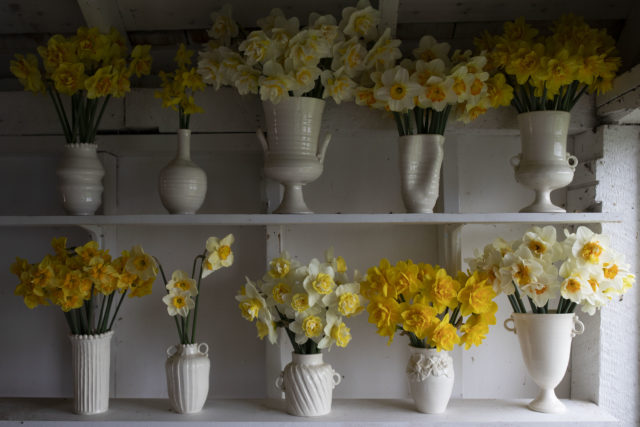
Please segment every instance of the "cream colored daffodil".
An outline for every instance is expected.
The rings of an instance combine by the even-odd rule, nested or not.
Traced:
[[[143,281],[153,278],[157,275],[158,269],[157,263],[153,257],[145,253],[140,245],[136,245],[131,249],[129,257],[125,266],[125,270],[130,273],[135,275]]]
[[[295,85],[295,79],[291,76],[285,73],[283,66],[274,61],[269,61],[264,65],[263,74],[259,79],[260,93],[261,100],[266,101],[270,101],[275,104],[284,98],[289,96],[288,93]]]
[[[344,101],[349,101],[353,99],[357,85],[344,71],[344,68],[341,68],[336,71],[326,70],[321,73],[321,80],[324,90],[322,97],[323,98],[331,97],[337,105]]]
[[[334,279],[334,271],[330,264],[324,263],[320,263],[317,259],[313,259],[307,267],[307,275],[303,281],[303,287],[309,296],[308,301],[310,306],[312,307],[319,301],[327,295],[331,294],[336,287]]]
[[[402,54],[399,48],[401,41],[396,39],[391,39],[390,29],[388,27],[367,54],[365,58],[365,66],[369,69],[374,69],[378,71],[384,71],[392,68],[395,64],[397,59],[401,58]]]
[[[326,318],[326,324],[324,328],[324,336],[318,344],[318,349],[327,349],[329,352],[333,344],[343,348],[346,347],[352,338],[350,330],[340,317],[328,311]]]
[[[231,246],[234,242],[234,238],[233,234],[229,234],[221,240],[214,236],[208,238],[206,244],[206,253],[202,271],[202,278],[206,277],[213,272],[223,267],[228,267],[232,265],[234,260],[234,255],[231,249]]]
[[[362,38],[366,41],[371,41],[377,39],[377,26],[380,21],[380,12],[372,7],[368,0],[359,0],[356,7],[348,7],[343,10],[340,25],[345,35],[352,37],[354,36]]]
[[[448,54],[450,50],[450,45],[447,43],[438,43],[436,39],[430,35],[426,35],[420,39],[418,48],[413,50],[413,54],[416,59],[420,59],[426,62],[432,61],[434,59],[441,59],[447,67],[451,63]]]
[[[382,74],[381,80],[382,86],[375,91],[375,97],[381,101],[385,102],[390,111],[399,112],[405,112],[414,108],[414,98],[420,94],[421,90],[421,86],[414,82],[410,81],[408,71],[400,66],[397,66],[386,71]]]
[[[295,342],[298,344],[304,344],[309,339],[311,339],[317,343],[322,339],[326,321],[324,311],[319,307],[314,307],[301,314],[297,314],[295,320],[289,324],[289,330],[295,334]]]
[[[231,39],[237,36],[239,32],[238,26],[232,17],[232,8],[230,4],[225,4],[219,11],[211,13],[210,17],[213,23],[211,28],[206,32],[213,40],[219,40],[226,46],[230,45]]]
[[[191,278],[185,271],[177,270],[172,273],[171,280],[166,284],[166,288],[170,293],[173,289],[177,289],[182,291],[187,292],[193,297],[197,295],[198,291],[197,287],[196,280]]]
[[[188,317],[189,311],[195,307],[195,303],[191,297],[191,295],[188,291],[184,291],[174,288],[171,292],[163,297],[162,300],[167,306],[167,311],[170,316],[174,316],[179,315],[183,317]]]

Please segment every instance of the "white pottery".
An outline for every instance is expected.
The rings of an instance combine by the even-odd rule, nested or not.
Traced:
[[[159,177],[159,192],[162,203],[167,210],[172,214],[195,214],[197,210],[201,207],[204,201],[207,189],[207,178],[205,172],[192,161],[190,157],[190,141],[191,131],[188,129],[178,129],[178,137],[177,156],[166,166],[161,171]]]
[[[302,354],[292,353],[292,361],[286,365],[283,371],[276,380],[276,387],[285,393],[287,412],[292,415],[301,416],[318,416],[328,414],[331,410],[333,388],[341,382],[341,376],[333,370],[329,364],[323,363],[322,353],[312,354]]]
[[[521,153],[511,158],[511,164],[514,169],[517,182],[535,191],[535,199],[532,204],[520,210],[520,212],[565,212],[565,210],[552,204],[550,197],[550,191],[567,186],[572,180],[578,162],[577,158],[566,151],[567,139],[570,117],[570,113],[563,111],[535,111],[517,115],[521,138]]]
[[[97,155],[97,143],[74,143],[66,144],[63,156],[56,172],[58,179],[58,187],[61,193],[65,211],[72,215],[93,215],[102,203],[102,194],[103,190],[102,179],[105,173],[104,169]]]
[[[454,373],[453,360],[447,351],[438,351],[434,349],[428,349],[409,346],[410,356],[406,370],[412,396],[418,411],[423,413],[436,414],[443,413],[446,409],[452,393],[454,382]]]
[[[522,313],[513,313],[510,318],[505,320],[505,328],[517,334],[519,339],[522,355],[529,374],[534,381],[541,389],[538,395],[528,406],[531,410],[547,413],[558,413],[565,411],[565,406],[556,396],[554,390],[564,377],[569,361],[572,337],[584,333],[584,325],[574,313],[564,313],[560,314],[552,313],[544,314]]]
[[[302,186],[317,179],[322,173],[325,154],[332,135],[327,134],[318,146],[318,138],[321,124],[325,101],[315,98],[305,97],[286,97],[277,104],[267,101],[262,103],[266,121],[268,140],[260,129],[256,132],[265,153],[265,163],[264,170],[266,176],[279,182],[284,186],[284,192],[281,204],[274,212],[283,214],[304,213],[312,213],[305,203],[302,190]]]
[[[199,344],[175,345],[167,349],[168,357],[165,364],[169,400],[174,411],[181,414],[187,414],[200,412],[204,405],[208,395],[209,383],[210,361],[208,355],[208,344],[203,343]]]
[[[99,414],[107,411],[109,407],[110,353],[110,344],[113,334],[113,330],[99,335],[70,335],[74,391],[74,412],[83,415]]]
[[[444,154],[443,148],[444,136],[436,134],[419,134],[417,135],[408,135],[399,137],[399,162],[401,181],[402,196],[407,212],[412,213],[432,213],[439,194],[440,171]]]

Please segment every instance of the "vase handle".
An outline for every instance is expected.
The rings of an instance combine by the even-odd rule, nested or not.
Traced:
[[[583,323],[579,319],[577,315],[574,315],[574,324],[572,329],[571,336],[574,337],[577,335],[581,335],[585,331],[585,327]]]
[[[285,391],[284,383],[283,372],[281,372],[277,378],[275,380],[275,387],[279,390],[283,392]]]
[[[514,170],[517,169],[521,162],[521,158],[522,154],[520,153],[516,155],[512,157],[511,157],[509,162],[512,167]]]
[[[333,385],[334,387],[340,384],[342,379],[341,375],[334,370],[332,373]]]
[[[323,163],[328,145],[332,137],[332,134],[328,133],[319,145],[318,150],[317,157],[320,161],[321,165]]]
[[[567,152],[567,162],[570,167],[575,170],[575,169],[579,163],[577,157]]]
[[[173,345],[169,347],[168,347],[166,351],[167,355],[168,356],[170,357],[177,353],[178,349],[178,345]]]
[[[504,321],[504,327],[509,331],[515,333],[513,334],[517,334],[517,331],[516,331],[514,319],[511,316]],[[507,324],[510,323],[511,323],[511,327]]]
[[[268,154],[269,150],[268,143],[265,135],[262,129],[258,128],[256,131],[256,135],[261,144],[263,150],[265,154]]]
[[[200,343],[198,346],[198,349],[200,353],[204,355],[208,355],[209,348],[208,344],[204,343]],[[204,350],[202,349],[204,346]]]

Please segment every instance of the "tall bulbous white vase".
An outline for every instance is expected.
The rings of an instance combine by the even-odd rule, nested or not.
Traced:
[[[518,336],[522,354],[528,373],[541,390],[538,395],[528,406],[532,410],[547,413],[559,413],[565,411],[565,406],[556,396],[554,390],[563,378],[569,362],[572,338],[584,332],[584,325],[574,313],[564,313],[560,314],[552,313],[544,314],[522,313],[513,313],[504,323],[506,329],[513,332]]]
[[[205,172],[192,161],[190,155],[190,141],[191,131],[188,129],[179,129],[177,133],[178,137],[177,153],[175,158],[166,166],[161,171],[159,177],[159,192],[162,203],[167,210],[172,214],[195,214],[202,205],[204,201],[207,189],[207,178]]]
[[[74,143],[65,145],[65,150],[56,172],[58,179],[58,187],[61,193],[65,211],[72,215],[93,215],[101,205],[103,188],[102,181],[105,171],[97,155],[97,143]]]
[[[312,354],[302,354],[292,353],[292,361],[286,365],[283,371],[276,380],[276,387],[285,393],[286,406],[288,414],[299,416],[319,416],[328,414],[331,410],[333,388],[341,382],[341,376],[333,370],[331,366],[323,362],[322,353]]]
[[[198,344],[176,345],[167,348],[168,357],[165,364],[169,400],[174,411],[181,414],[187,414],[200,412],[204,405],[208,395],[209,383],[210,361],[208,355],[208,345],[204,343]]]
[[[286,97],[276,104],[266,101],[262,103],[267,127],[267,138],[260,128],[256,131],[265,154],[264,172],[266,176],[281,183],[285,187],[281,205],[273,212],[281,214],[303,214],[312,213],[304,201],[302,186],[317,179],[323,173],[323,164],[326,150],[332,136],[328,133],[318,145],[318,140],[325,101],[316,98],[304,97]]]
[[[110,344],[113,334],[113,330],[99,335],[70,335],[74,392],[74,412],[83,415],[99,414],[107,411],[109,407],[110,353]]]
[[[575,169],[578,164],[577,158],[566,151],[567,139],[570,117],[570,113],[563,111],[534,111],[517,115],[521,138],[521,153],[511,158],[511,164],[514,169],[517,182],[535,191],[535,199],[532,204],[520,210],[520,212],[565,212],[565,210],[552,204],[550,196],[552,190],[564,187],[572,181]]]
[[[440,172],[444,154],[443,146],[444,136],[436,134],[420,134],[399,137],[399,161],[402,196],[406,210],[410,213],[432,213],[439,194]]]
[[[406,370],[412,396],[418,411],[423,413],[436,414],[443,413],[446,409],[452,393],[454,382],[454,372],[453,361],[448,352],[409,346],[410,355]]]

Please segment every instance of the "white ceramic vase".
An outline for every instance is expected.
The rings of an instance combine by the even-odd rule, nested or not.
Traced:
[[[556,396],[554,390],[563,378],[569,362],[572,338],[584,332],[584,325],[573,312],[560,314],[552,313],[544,314],[522,313],[513,313],[510,318],[505,320],[505,328],[517,334],[519,341],[523,358],[529,374],[534,381],[541,389],[538,395],[528,406],[531,410],[547,413],[558,413],[565,411],[565,406]]]
[[[443,148],[444,136],[436,134],[420,134],[399,137],[399,161],[402,196],[406,210],[410,213],[432,213],[439,194],[440,173],[444,152]]]
[[[532,204],[520,210],[520,212],[565,212],[565,210],[552,204],[550,197],[551,191],[564,187],[572,181],[575,169],[578,163],[577,158],[566,151],[567,139],[570,117],[570,113],[562,111],[535,111],[517,115],[521,138],[521,153],[511,158],[511,164],[514,169],[517,182],[535,191],[535,199]]]
[[[330,365],[324,363],[322,353],[312,354],[302,354],[292,353],[292,361],[286,365],[283,371],[276,380],[276,387],[285,393],[286,406],[288,414],[299,416],[319,416],[328,414],[331,410],[333,388],[341,382],[341,376],[333,370]]]
[[[406,370],[412,396],[418,411],[423,413],[436,414],[443,413],[446,409],[452,393],[454,382],[454,372],[453,361],[448,352],[409,346],[410,355]]]
[[[104,169],[97,155],[97,143],[74,143],[66,144],[63,156],[56,172],[58,179],[58,186],[61,193],[65,211],[72,215],[93,215],[102,203],[102,194],[103,190],[102,179],[105,173]]]
[[[204,405],[208,395],[209,383],[210,361],[208,355],[208,345],[204,343],[198,344],[176,345],[167,348],[168,357],[165,364],[169,400],[174,411],[181,414],[187,414],[200,412]]]
[[[202,205],[204,201],[207,189],[207,178],[205,172],[192,161],[190,155],[190,141],[191,131],[188,129],[179,129],[177,133],[178,137],[177,153],[175,158],[166,166],[161,171],[159,177],[159,192],[162,203],[167,210],[172,214],[195,214]]]
[[[316,98],[304,97],[288,97],[283,99],[277,105],[269,101],[262,102],[267,129],[267,138],[259,128],[256,134],[262,145],[265,155],[264,171],[266,176],[279,182],[285,187],[281,205],[273,212],[283,214],[303,214],[312,213],[305,203],[302,190],[302,186],[317,179],[322,174],[325,152],[332,136],[328,133],[319,145],[318,140],[325,101]]]
[[[99,335],[70,335],[74,391],[74,412],[83,415],[99,414],[107,411],[109,407],[110,355],[110,344],[113,334],[113,330]]]

